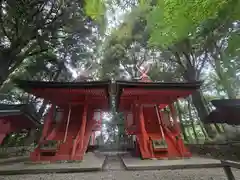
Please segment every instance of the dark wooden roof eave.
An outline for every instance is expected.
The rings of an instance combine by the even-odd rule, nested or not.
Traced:
[[[65,88],[70,89],[68,88],[75,89],[81,89],[104,88],[108,88],[110,81],[101,81],[83,82],[57,82],[39,81],[35,81],[17,80],[15,79],[14,81],[18,86],[24,90],[28,91],[32,89],[41,88],[39,89],[50,88]]]
[[[226,107],[231,108],[229,107],[233,108],[240,107],[240,99],[215,99],[217,100],[212,100],[211,102],[213,106],[215,106],[217,108],[228,108]]]
[[[40,118],[37,116],[36,112],[31,111],[29,105],[23,104],[19,104],[15,105],[11,104],[12,105],[4,104],[0,104],[0,117],[12,116],[21,115],[22,115],[29,119],[37,126],[41,125],[41,123],[39,121]]]
[[[103,88],[105,91],[106,95],[108,99],[108,106],[110,107],[111,102],[109,96],[109,87],[111,83],[111,81],[110,80],[100,81],[96,81],[72,82],[56,82],[38,81],[30,81],[15,79],[14,81],[17,86],[22,89],[29,93],[32,93],[32,90],[35,89],[45,89],[49,88],[58,89],[86,89]]]
[[[192,90],[199,89],[202,84],[202,81],[188,82],[143,82],[125,81],[116,81],[116,86],[117,84],[118,88],[144,88],[145,90],[148,89],[168,89],[185,90],[189,90],[194,89]]]
[[[115,100],[116,98],[116,110],[118,111],[121,96],[123,88],[141,88],[145,90],[165,90],[169,89],[180,90],[192,90],[192,91],[196,90],[200,88],[203,82],[202,81],[186,82],[147,82],[143,82],[125,81],[116,81],[116,87],[117,90]]]

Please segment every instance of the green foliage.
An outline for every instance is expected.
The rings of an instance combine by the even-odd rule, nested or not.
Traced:
[[[129,67],[133,65],[135,66],[137,62],[141,59],[143,55],[139,54],[141,50],[141,48],[146,46],[146,44],[148,37],[148,31],[146,28],[146,16],[148,9],[144,7],[134,7],[132,11],[124,16],[124,22],[117,28],[113,30],[110,36],[106,37],[104,47],[104,51],[102,62],[101,77],[106,76],[111,77],[115,76],[115,78],[120,76],[121,72],[120,68],[120,64],[124,66],[124,70],[128,72],[132,76],[134,69]]]
[[[239,45],[240,40],[240,36],[239,32],[236,33],[235,31],[233,34],[232,32],[228,40],[228,45],[226,51],[226,53],[233,57],[235,56],[239,56],[240,54],[240,43]]]
[[[151,29],[151,33],[150,44],[159,46],[166,46],[170,45],[175,42],[187,37],[191,34],[196,34],[198,28],[206,21],[211,19],[216,20],[221,15],[221,20],[239,17],[237,11],[239,5],[239,1],[234,0],[230,1],[224,0],[202,0],[188,1],[164,0],[160,0],[156,2],[156,6],[152,7],[152,10],[148,17],[148,25]]]
[[[90,16],[92,19],[97,20],[98,20],[100,16],[104,16],[105,12],[105,6],[103,0],[85,0],[85,8],[84,8],[86,12],[86,14]]]
[[[97,22],[99,23],[100,27],[100,32],[103,34],[105,30],[106,26],[106,17],[105,19],[106,9],[105,4],[103,0],[85,0],[85,4],[84,8],[86,15],[87,15]]]

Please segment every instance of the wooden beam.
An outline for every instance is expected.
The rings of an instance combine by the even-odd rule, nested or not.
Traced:
[[[231,167],[227,166],[225,166],[223,167],[226,175],[228,179],[229,180],[235,180],[235,178],[232,172]]]
[[[240,169],[240,162],[231,161],[229,160],[224,160],[226,161],[221,161],[221,162],[223,165],[235,168]]]
[[[225,172],[228,179],[229,180],[235,180],[234,174],[232,172],[231,168],[235,168],[240,169],[240,162],[230,161],[231,160],[227,160],[225,161],[221,161],[222,164]]]

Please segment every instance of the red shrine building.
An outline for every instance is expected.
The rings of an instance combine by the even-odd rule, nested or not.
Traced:
[[[4,104],[0,104],[0,145],[1,145],[5,137],[10,133],[14,132],[18,132],[25,129],[32,129],[37,128],[40,124],[39,119],[36,114],[32,107],[31,107],[28,105],[23,104],[15,105]]]
[[[126,123],[125,129],[127,134],[134,136],[136,140],[135,145],[135,153],[143,159],[150,159],[154,158],[159,159],[185,157],[190,157],[191,153],[187,149],[184,144],[176,112],[173,103],[179,98],[185,98],[200,87],[201,83],[197,82],[191,83],[164,83],[142,82],[136,82],[116,81],[118,92],[116,98],[118,111],[124,112]],[[162,111],[167,107],[171,112]]]
[[[109,81],[73,82],[68,83],[56,82],[17,81],[19,87],[36,96],[50,101],[52,105],[43,125],[42,135],[36,148],[31,154],[31,160],[36,161],[79,160],[82,160],[90,141],[90,137],[94,136],[94,132],[101,127],[102,112],[111,110],[111,99],[114,98],[116,103],[117,111],[125,113],[125,130],[127,134],[133,136],[135,140],[135,154],[143,159],[155,158],[159,159],[164,158],[191,157],[190,153],[184,145],[176,114],[173,103],[179,98],[183,98],[188,96],[199,88],[201,83],[197,82],[187,83],[164,83],[142,82],[120,81],[113,82]],[[169,114],[163,111],[167,106],[170,110]]]
[[[99,129],[101,122],[101,112],[107,111],[111,108],[109,107],[108,88],[111,81],[83,82],[72,82],[68,83],[56,82],[45,82],[23,81],[18,81],[19,87],[32,94],[38,97],[43,98],[51,102],[51,107],[43,125],[42,135],[36,148],[31,154],[31,159],[34,161],[47,161],[70,160],[82,160],[89,144],[90,137],[94,134],[93,132]]]

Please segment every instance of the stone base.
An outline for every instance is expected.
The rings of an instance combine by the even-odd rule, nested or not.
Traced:
[[[4,164],[10,164],[20,162],[24,162],[29,160],[29,156],[20,156],[16,157],[4,158],[0,159],[0,167]]]
[[[222,167],[221,161],[220,160],[201,158],[197,157],[193,157],[189,159],[168,160],[142,160],[138,158],[130,157],[122,157],[123,162],[127,170],[158,170],[177,169],[184,169],[189,168],[187,169],[194,168],[209,168]]]
[[[89,153],[84,156],[84,160],[82,162],[64,163],[58,163],[32,164],[28,161],[24,161],[0,166],[0,175],[6,175],[25,174],[30,174],[51,173],[73,173],[80,172],[97,171],[101,171],[105,157],[103,156],[96,156],[92,153]]]

